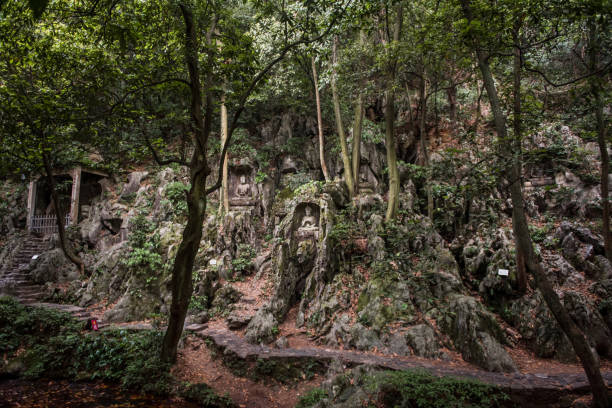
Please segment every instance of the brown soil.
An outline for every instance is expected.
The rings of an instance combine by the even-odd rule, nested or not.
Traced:
[[[184,348],[179,352],[177,365],[173,368],[173,374],[179,379],[193,383],[204,382],[213,388],[218,394],[223,395],[227,394],[239,407],[258,408],[282,408],[295,407],[300,397],[311,389],[320,385],[322,378],[316,375],[312,380],[300,382],[294,385],[281,384],[273,380],[257,382],[250,379],[235,376],[220,360],[215,358],[203,340],[195,337],[187,337]]]

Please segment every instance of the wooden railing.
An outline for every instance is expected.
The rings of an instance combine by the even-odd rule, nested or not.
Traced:
[[[48,215],[42,216],[33,216],[31,220],[30,230],[44,235],[50,234],[58,232],[58,229],[56,220],[56,216]],[[70,224],[70,215],[65,215],[65,227],[68,227]]]

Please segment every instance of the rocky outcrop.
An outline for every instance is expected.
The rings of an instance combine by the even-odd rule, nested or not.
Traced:
[[[305,310],[314,293],[325,285],[332,277],[334,270],[329,264],[331,258],[328,243],[333,221],[335,206],[332,195],[313,187],[313,190],[305,191],[284,207],[289,208],[275,235],[277,244],[274,248],[272,258],[276,260],[273,279],[274,288],[270,299],[255,315],[247,327],[246,336],[250,342],[271,342],[275,336],[275,328],[282,320],[290,307],[300,301],[297,324],[303,324]]]
[[[450,298],[447,313],[442,313],[438,320],[440,327],[451,336],[454,345],[461,353],[464,359],[474,363],[490,371],[503,372],[517,371],[515,364],[501,345],[507,341],[493,315],[485,310],[483,306],[472,297],[461,295],[455,295]]]

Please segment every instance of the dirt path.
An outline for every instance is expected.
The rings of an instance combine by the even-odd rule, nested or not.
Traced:
[[[365,364],[392,370],[423,369],[436,376],[448,376],[472,378],[486,383],[495,384],[507,390],[512,394],[519,394],[524,397],[532,395],[541,398],[551,398],[556,395],[587,392],[589,387],[585,374],[580,372],[546,373],[494,373],[485,371],[466,364],[454,364],[437,360],[433,360],[411,357],[400,357],[379,355],[354,351],[317,348],[292,348],[278,349],[265,346],[249,344],[241,337],[227,330],[216,328],[206,328],[194,334],[213,342],[216,347],[222,354],[226,362],[232,358],[248,362],[267,361],[291,362],[295,365],[305,362],[317,361],[326,365],[337,359],[347,367]],[[609,386],[612,386],[612,370],[607,370],[602,373]]]

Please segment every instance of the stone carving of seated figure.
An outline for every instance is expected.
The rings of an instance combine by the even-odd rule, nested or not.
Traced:
[[[312,214],[312,210],[310,206],[306,206],[304,210],[305,212],[304,216],[303,216],[299,230],[304,231],[314,231],[318,229],[316,219]]]
[[[241,198],[250,198],[251,190],[251,189],[250,185],[246,183],[246,179],[245,175],[241,175],[240,178],[240,183],[237,188],[236,192],[238,197]]]

